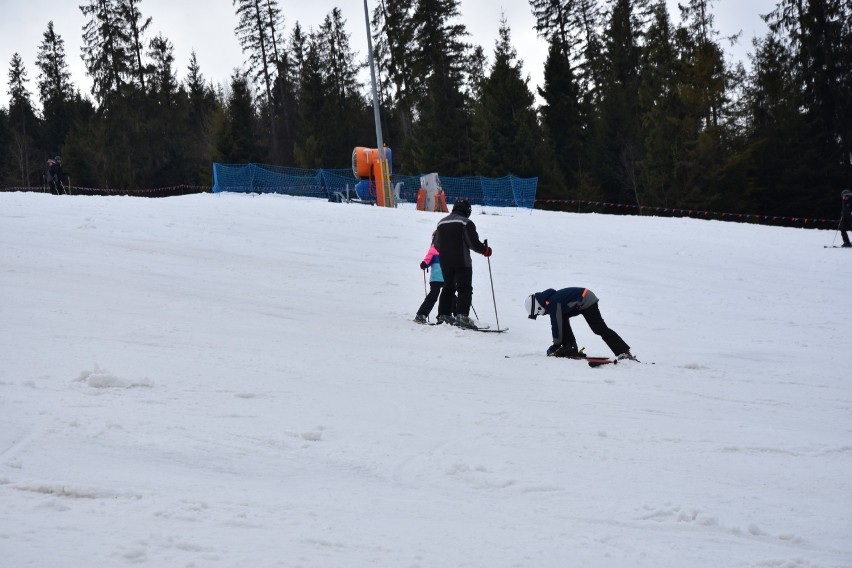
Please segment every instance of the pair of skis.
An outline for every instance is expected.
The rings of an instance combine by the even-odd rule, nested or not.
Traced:
[[[587,356],[585,357],[556,357],[559,358],[569,359],[587,362],[590,367],[594,368],[610,364],[617,364],[619,359],[606,357]],[[502,333],[508,331],[508,328],[496,329],[492,329],[488,326],[466,327],[453,324],[448,324],[449,326],[465,330],[489,333]],[[438,326],[443,324],[443,322],[425,322],[420,325]],[[510,358],[507,354],[506,358]]]
[[[618,360],[614,358],[604,357],[590,357],[554,357],[561,359],[567,359],[579,361],[585,361],[589,366],[593,368],[598,367],[605,365],[612,364],[617,364]],[[511,358],[514,356],[506,355],[505,354],[504,358]]]
[[[563,357],[566,358],[582,361],[586,361],[590,367],[597,367],[609,364],[616,364],[619,362],[619,358],[601,357],[596,357],[588,356],[586,357]],[[637,363],[641,363],[637,358],[633,357],[625,359],[625,360]],[[656,363],[650,362],[651,366]],[[645,364],[648,364],[647,360]]]
[[[502,328],[492,329],[487,325],[483,326],[471,327],[462,326],[454,324],[447,324],[451,327],[454,327],[459,329],[482,332],[489,333],[502,333],[508,331],[508,328]],[[426,322],[420,325],[427,325],[431,326],[442,325],[444,322]]]

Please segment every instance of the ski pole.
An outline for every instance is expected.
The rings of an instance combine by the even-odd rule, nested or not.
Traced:
[[[489,273],[489,277],[491,284],[492,297],[494,305],[495,317],[496,322],[498,331],[500,329],[499,322],[499,318],[497,314],[496,302],[496,298],[494,292],[493,280],[490,261],[490,257],[491,256],[487,257]],[[487,238],[484,242],[485,246],[488,247],[488,241]]]
[[[835,232],[832,242],[832,247],[835,246],[836,239],[842,225],[843,221],[842,214],[839,222],[838,227]]]
[[[426,269],[422,270],[423,277],[424,291],[424,296],[428,296],[427,286],[426,281]],[[428,315],[427,316],[427,321],[431,320],[430,319]]]
[[[473,312],[477,320],[479,319],[476,311],[472,304],[471,305],[471,309]]]

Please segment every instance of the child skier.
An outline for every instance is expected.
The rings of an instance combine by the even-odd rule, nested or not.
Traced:
[[[423,260],[420,264],[421,270],[428,271],[431,266],[430,286],[430,290],[418,310],[414,320],[416,323],[425,324],[428,320],[428,316],[438,299],[444,283],[443,273],[442,273],[439,254],[434,245],[435,232],[432,233],[433,240]]]
[[[630,352],[630,348],[616,332],[607,327],[599,310],[598,299],[592,291],[587,288],[570,287],[559,290],[549,289],[527,296],[525,303],[526,311],[530,319],[535,319],[540,315],[550,315],[553,343],[547,350],[547,356],[566,357],[585,357],[579,350],[569,322],[571,317],[582,315],[593,332],[601,337],[618,359],[637,360]]]

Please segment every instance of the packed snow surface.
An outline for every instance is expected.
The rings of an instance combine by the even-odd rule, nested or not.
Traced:
[[[425,292],[420,264],[440,214],[419,212],[409,204],[390,209],[271,195],[204,194],[160,199],[1,193],[0,212],[0,565],[5,567],[222,566],[232,567],[845,568],[852,566],[852,382],[849,371],[852,251],[823,248],[840,241],[835,232],[686,219],[580,214],[474,207],[472,218],[495,252],[489,260],[474,254],[474,308],[477,319],[510,331],[487,334],[411,322]],[[602,315],[642,360],[592,369],[582,362],[545,357],[551,339],[548,319],[527,320],[523,298],[534,291],[573,286],[590,287],[599,298]],[[579,317],[572,321],[579,342],[591,355],[612,355]]]

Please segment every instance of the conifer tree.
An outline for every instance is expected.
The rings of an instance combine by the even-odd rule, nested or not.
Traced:
[[[415,0],[381,0],[374,10],[372,20],[372,31],[374,43],[374,55],[378,71],[381,109],[383,113],[383,126],[387,128],[388,138],[395,147],[394,161],[403,168],[407,163],[408,147],[412,131],[416,105],[419,98],[417,87],[419,80],[415,71],[416,64],[410,54],[414,52],[415,30],[414,14]]]
[[[292,69],[293,65],[290,52],[283,51],[278,59],[271,111],[273,115],[273,123],[275,130],[272,137],[276,142],[277,150],[272,156],[273,163],[292,165],[294,160],[295,126],[298,110],[297,94],[296,86],[292,81],[293,74]]]
[[[73,99],[75,95],[65,54],[64,41],[55,31],[53,22],[49,21],[37,54],[36,65],[40,71],[38,79],[38,89],[43,111],[43,139],[41,146],[49,153],[59,153],[71,127],[74,111]]]
[[[239,20],[235,30],[239,42],[244,52],[248,54],[248,68],[250,76],[255,84],[261,85],[265,94],[264,109],[268,116],[270,136],[274,136],[275,128],[273,121],[273,92],[278,61],[278,39],[281,34],[280,29],[283,25],[283,19],[277,0],[232,0]],[[277,154],[277,140],[272,137],[272,152]]]
[[[605,72],[602,31],[603,27],[601,3],[597,0],[530,0],[530,6],[535,17],[537,33],[548,41],[548,56],[545,62],[544,83],[538,92],[544,101],[541,111],[545,134],[551,144],[553,185],[543,185],[543,191],[553,191],[563,197],[567,195],[585,199],[600,199],[600,177],[592,159],[598,155],[598,150],[594,145],[597,136],[596,131],[601,125],[596,118],[601,102],[601,86]]]
[[[805,113],[801,109],[801,86],[797,80],[793,55],[774,33],[754,41],[755,52],[752,57],[752,72],[745,88],[745,105],[750,118],[747,130],[747,155],[752,169],[751,176],[755,187],[749,203],[755,210],[774,215],[786,215],[811,209],[812,191],[808,190],[813,182],[813,169],[822,159],[816,142],[810,134]]]
[[[243,72],[235,71],[231,78],[230,89],[230,95],[227,101],[225,112],[225,121],[217,138],[217,150],[216,161],[230,164],[258,162],[262,160],[263,152],[257,141],[257,134],[256,111],[248,78]]]
[[[88,74],[92,80],[92,93],[100,107],[108,107],[112,98],[120,97],[123,93],[127,76],[132,66],[132,57],[127,48],[130,38],[121,19],[119,0],[88,0],[88,4],[79,6],[81,10],[88,19],[83,28],[83,58]]]
[[[119,7],[120,19],[125,29],[124,33],[127,43],[126,47],[128,55],[129,75],[135,78],[141,91],[145,92],[147,87],[146,80],[149,71],[148,66],[144,64],[142,56],[146,44],[144,36],[152,21],[151,17],[143,18],[140,8],[141,0],[119,0]]]
[[[326,144],[327,138],[325,128],[329,125],[324,119],[327,84],[322,66],[320,41],[316,33],[311,33],[307,42],[301,67],[299,98],[299,109],[296,125],[296,139],[294,150],[296,165],[305,168],[317,168],[325,166]]]
[[[639,204],[639,182],[636,163],[641,153],[640,141],[641,137],[638,105],[639,85],[639,48],[637,40],[638,33],[632,11],[633,6],[631,0],[616,0],[605,35],[606,41],[605,55],[606,63],[600,87],[600,102],[597,109],[598,113],[597,139],[595,149],[597,175],[602,182],[603,198],[608,201]]]
[[[8,112],[6,108],[0,107],[0,151],[0,181],[0,187],[7,187],[17,185],[17,169],[10,151],[8,151],[11,143],[11,135],[9,127]]]
[[[89,148],[91,153],[86,156],[87,164],[100,184],[117,188],[139,187],[151,172],[156,150],[153,143],[157,108],[153,105],[147,89],[147,78],[151,67],[143,62],[144,35],[151,18],[143,19],[139,8],[140,0],[89,0],[88,4],[79,7],[88,20],[84,28],[83,58],[93,82],[93,93],[98,104],[96,117],[86,133],[89,139],[78,144],[77,148]]]
[[[361,95],[361,86],[358,80],[358,71],[364,65],[358,62],[350,46],[349,38],[341,11],[335,7],[325,18],[318,31],[311,35],[310,44],[304,63],[301,83],[299,120],[297,130],[302,141],[297,148],[297,162],[304,167],[326,167],[330,164],[344,163],[351,156],[352,148],[374,138],[369,127],[373,123],[369,118],[366,102]]]
[[[702,129],[718,127],[724,119],[725,109],[728,94],[726,81],[727,77],[723,51],[717,41],[718,33],[714,28],[714,17],[711,10],[712,0],[690,0],[685,4],[679,5],[684,26],[679,29],[677,34],[682,62],[682,78],[690,104],[700,116]]]
[[[599,93],[599,86],[603,83],[605,71],[604,50],[604,39],[602,38],[603,16],[598,0],[577,0],[573,10],[574,27],[578,30],[577,35],[579,45],[575,48],[579,55],[579,62],[577,68],[577,76],[589,104],[599,104],[601,97]]]
[[[547,40],[550,45],[555,45],[564,50],[564,56],[571,61],[573,74],[580,85],[585,98],[590,102],[598,103],[597,89],[601,82],[603,60],[602,56],[603,42],[601,36],[602,14],[599,0],[529,0],[533,15],[536,19],[535,29],[539,35]]]
[[[540,108],[543,128],[551,147],[554,162],[552,166],[558,173],[556,185],[549,188],[551,193],[545,193],[544,197],[557,198],[580,197],[581,181],[588,168],[584,149],[588,141],[586,137],[584,126],[587,120],[579,85],[574,75],[568,51],[561,43],[558,36],[552,36],[549,42],[548,55],[544,65],[543,84],[538,91],[543,103]]]
[[[55,31],[53,21],[49,21],[38,51],[36,65],[40,70],[40,76],[38,82],[39,96],[43,105],[52,102],[65,102],[71,99],[73,89],[65,53],[64,40]]]
[[[150,88],[152,94],[159,104],[161,109],[173,108],[178,91],[178,82],[174,70],[174,51],[173,44],[160,33],[150,41],[148,54],[152,62]]]
[[[290,74],[288,78],[290,84],[292,84],[298,100],[298,94],[301,90],[301,80],[309,38],[304,32],[299,22],[296,22],[291,31],[288,44],[290,57],[289,58],[288,73]]]
[[[31,99],[31,95],[26,85],[27,81],[27,72],[20,56],[16,51],[12,57],[8,74],[8,93],[10,97],[8,122],[10,134],[10,141],[5,150],[13,156],[17,172],[16,183],[22,186],[40,185],[41,181],[35,155],[34,140],[38,137],[37,126],[37,118],[34,111]]]
[[[764,17],[772,32],[789,47],[796,79],[800,89],[800,103],[807,124],[806,135],[819,149],[820,160],[808,165],[810,181],[808,186],[819,210],[829,209],[838,191],[852,179],[852,5],[846,0],[810,0],[806,2],[790,0],[780,0],[774,11]]]
[[[644,46],[641,52],[638,100],[641,115],[643,152],[638,164],[640,178],[645,194],[645,205],[672,207],[679,203],[682,196],[677,192],[683,185],[679,179],[682,175],[681,161],[685,143],[682,123],[683,111],[680,101],[678,82],[678,62],[673,41],[673,28],[665,0],[660,0],[653,6],[653,19],[645,34]]]
[[[517,52],[511,43],[509,26],[503,15],[494,52],[494,62],[487,77],[482,80],[481,98],[475,108],[473,127],[477,172],[484,176],[497,177],[512,174],[522,177],[535,177],[541,173],[540,153],[541,135],[534,106],[534,98],[522,73],[522,62],[517,60]]]
[[[412,134],[412,156],[415,168],[421,171],[435,171],[448,176],[469,175],[473,173],[473,158],[470,145],[470,103],[465,96],[465,74],[468,45],[465,40],[468,33],[464,24],[456,22],[460,16],[458,0],[418,0],[413,18],[415,28],[414,75],[418,81],[419,98],[415,106],[416,119]]]
[[[189,107],[186,137],[189,150],[187,159],[191,161],[194,169],[186,183],[212,185],[210,164],[212,154],[215,119],[221,112],[221,105],[212,86],[205,79],[200,69],[195,51],[192,51],[185,81]]]
[[[281,23],[280,13],[276,0],[232,0],[239,21],[235,30],[239,42],[244,52],[248,54],[248,68],[252,80],[264,87],[267,101],[272,99],[273,77],[275,69],[275,56],[277,49],[274,39],[277,26]],[[266,3],[270,5],[268,9]]]
[[[178,83],[174,68],[174,55],[172,43],[160,33],[150,41],[148,56],[151,62],[149,83],[151,116],[145,128],[149,141],[145,152],[148,156],[148,180],[155,187],[165,187],[175,184],[175,180],[185,180],[184,183],[189,183],[195,169],[190,161],[192,147],[187,133],[190,110],[188,95]]]
[[[731,104],[731,75],[724,58],[724,53],[718,42],[719,33],[714,29],[714,18],[711,10],[712,0],[691,0],[680,6],[682,24],[675,30],[675,43],[679,54],[678,86],[683,115],[681,122],[684,144],[681,165],[683,175],[678,177],[682,187],[677,190],[680,196],[679,206],[717,209],[728,199],[722,195],[731,185],[724,180],[732,149],[731,139],[735,116]]]
[[[577,42],[575,38],[576,34],[571,21],[572,10],[575,5],[575,0],[528,0],[533,14],[536,19],[535,29],[538,34],[548,41],[549,45],[559,47],[565,50],[566,56],[570,53]]]
[[[320,55],[330,89],[329,95],[335,98],[341,107],[345,107],[348,101],[356,97],[361,86],[358,80],[358,74],[366,65],[357,61],[350,45],[349,35],[345,27],[346,23],[339,8],[334,8],[325,18],[319,29],[318,37],[319,39]]]

